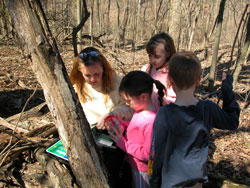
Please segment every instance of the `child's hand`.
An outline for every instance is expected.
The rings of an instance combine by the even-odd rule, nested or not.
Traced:
[[[104,123],[105,127],[109,130],[112,126],[120,124],[119,117],[117,116],[110,115],[108,116],[104,119]]]
[[[223,106],[226,106],[232,102],[235,98],[235,93],[231,91],[233,90],[233,86],[232,84],[233,82],[233,77],[229,74],[223,73],[222,76],[222,83],[221,90],[223,98]]]
[[[104,130],[106,128],[105,125],[105,119],[111,114],[104,114],[104,115],[100,117],[99,121],[96,126],[99,130],[100,129]]]
[[[113,126],[109,128],[111,129],[108,129],[108,132],[113,141],[116,143],[119,141],[122,136],[122,130],[121,130],[119,125],[117,126]]]
[[[222,81],[226,79],[227,75],[224,71],[222,74]]]

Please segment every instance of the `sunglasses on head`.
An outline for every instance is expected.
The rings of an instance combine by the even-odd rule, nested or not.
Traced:
[[[79,56],[82,60],[83,59],[87,58],[88,55],[93,57],[97,57],[99,54],[99,52],[95,51],[91,51],[89,52],[83,52],[79,54]]]

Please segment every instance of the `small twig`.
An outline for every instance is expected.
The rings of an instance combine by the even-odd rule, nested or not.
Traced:
[[[26,138],[23,136],[19,134],[15,134],[11,133],[8,131],[3,130],[1,131],[7,134],[20,140],[27,141],[25,142],[30,142],[34,144],[36,144],[42,147],[46,147],[46,145],[39,143],[39,142],[39,141],[35,141],[35,139],[40,140],[41,143],[42,141],[46,141],[48,139],[44,139],[36,137]]]
[[[12,147],[10,147],[11,146],[12,140],[13,139],[13,136],[11,136],[10,140],[7,146],[1,151],[0,156],[4,153],[5,153],[6,150],[7,152],[3,158],[2,162],[0,163],[0,167],[2,164],[4,162],[5,158],[8,156],[8,153],[9,153],[11,148],[13,148],[18,142],[14,144]],[[19,122],[22,116],[22,114],[24,111],[28,103],[28,104],[32,97],[32,98],[37,90],[38,84],[36,86],[35,90],[33,92],[32,95],[27,100],[21,112],[20,116],[16,124],[14,129],[13,129],[12,133],[14,134],[15,133],[15,130],[18,125]],[[10,147],[10,149],[8,149]],[[8,152],[7,150],[9,150]]]
[[[208,79],[209,75],[208,73],[205,77],[204,76],[200,82],[201,83],[207,82],[205,81]]]
[[[5,154],[4,154],[3,150],[0,154],[0,156],[2,159],[1,164],[0,162],[0,167],[1,167],[6,158],[10,152],[12,148],[13,148],[20,142],[18,141],[13,145],[11,146]],[[5,156],[2,157],[2,156],[3,154]],[[4,149],[7,148],[6,146]],[[10,143],[10,142],[9,141],[9,143]]]
[[[220,93],[220,92],[219,88],[218,90],[211,92],[201,97],[204,99],[205,99],[211,96],[212,95]]]
[[[34,95],[37,90],[38,86],[38,84],[37,84],[35,89],[31,95],[27,100],[21,112],[18,120],[16,124],[16,128],[18,124],[19,123],[23,113],[27,106],[29,102]],[[14,134],[15,130],[15,128],[13,131]]]
[[[248,99],[250,95],[250,89],[249,91],[250,85],[249,87],[250,80],[250,76],[248,79],[248,85],[247,83],[248,86],[246,95],[244,100],[244,104],[242,108],[241,115],[241,117],[243,113],[244,115],[245,109],[246,107],[249,102]]]

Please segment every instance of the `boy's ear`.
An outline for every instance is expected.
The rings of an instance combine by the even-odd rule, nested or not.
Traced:
[[[198,86],[199,85],[201,80],[201,76],[199,76],[196,82],[195,86]]]

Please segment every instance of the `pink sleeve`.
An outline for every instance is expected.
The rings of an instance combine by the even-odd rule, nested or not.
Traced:
[[[118,141],[117,146],[123,150],[125,152],[140,160],[147,161],[149,160],[149,156],[151,143],[152,135],[152,130],[153,124],[149,124],[144,128],[143,133],[143,137],[144,141],[142,145],[133,143],[133,142],[127,140],[123,137]]]

